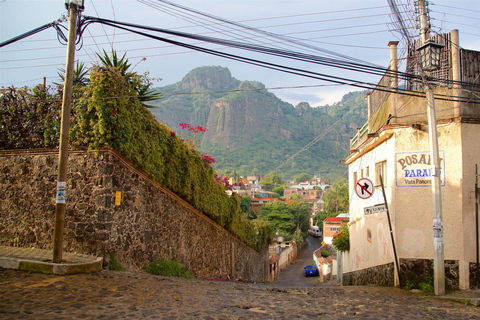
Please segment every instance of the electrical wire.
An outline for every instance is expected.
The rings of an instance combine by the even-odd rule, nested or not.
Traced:
[[[163,3],[168,5],[188,12],[194,14],[211,19],[217,21],[223,22],[230,25],[236,26],[249,31],[256,33],[260,33],[283,41],[292,44],[331,55],[350,61],[354,61],[363,63],[368,64],[368,62],[355,58],[346,56],[335,52],[314,46],[304,43],[294,38],[269,32],[255,28],[236,22],[196,10],[168,1],[164,0],[156,0],[157,3]],[[156,3],[151,0],[136,0],[143,3]]]
[[[374,67],[330,59],[322,57],[302,54],[301,53],[282,50],[276,50],[271,48],[259,46],[251,46],[247,44],[210,37],[198,36],[181,32],[142,26],[139,25],[90,17],[84,17],[85,25],[81,28],[85,28],[88,24],[96,22],[102,23],[154,39],[173,44],[194,50],[234,60],[261,66],[271,69],[327,81],[332,81],[336,83],[346,84],[372,90],[372,86],[377,90],[393,92],[392,88],[383,86],[376,84],[339,77],[332,76],[325,74],[285,66],[231,54],[224,53],[164,38],[128,28],[126,26],[140,29],[165,33],[171,35],[176,35],[190,39],[202,40],[207,42],[220,44],[267,54],[294,59],[305,62],[315,63],[333,67],[361,72],[381,75],[385,74],[393,76],[398,75],[408,76],[411,80],[420,79],[418,76],[397,71],[395,72],[383,69],[378,70]],[[401,94],[420,96],[416,91],[402,91]],[[443,81],[445,80],[429,78],[431,80]],[[438,99],[446,99],[439,94]],[[451,80],[447,83],[460,83]],[[477,85],[468,83],[471,87]],[[461,84],[466,85],[466,83],[461,82]]]

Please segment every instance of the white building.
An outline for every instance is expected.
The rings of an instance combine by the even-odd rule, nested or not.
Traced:
[[[351,151],[345,161],[349,168],[350,220],[349,224],[350,250],[343,255],[343,284],[368,284],[391,285],[398,284],[393,247],[386,213],[383,209],[384,200],[380,187],[380,175],[383,179],[391,220],[394,240],[400,268],[400,279],[403,286],[408,279],[411,283],[429,282],[433,274],[434,247],[430,149],[428,141],[426,102],[421,84],[407,77],[404,84],[406,89],[419,93],[422,97],[409,96],[376,90],[369,94],[369,121],[351,141]],[[442,67],[431,75],[442,84],[434,88],[437,114],[442,186],[445,271],[446,289],[469,289],[475,286],[476,244],[475,195],[475,165],[480,163],[480,88],[480,52],[466,50],[459,47],[458,30],[433,37],[435,42],[446,45],[442,50]],[[372,196],[365,200],[359,197],[354,190],[360,178],[370,178],[376,187]],[[399,77],[386,74],[379,83],[379,88],[383,86],[398,90]],[[414,59],[416,51],[414,47],[409,53],[406,73],[419,74]],[[391,61],[390,70],[397,70],[396,42],[391,42]],[[471,86],[465,86],[465,82],[473,82]]]

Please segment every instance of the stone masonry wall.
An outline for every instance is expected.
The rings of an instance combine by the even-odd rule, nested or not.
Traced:
[[[433,268],[433,260],[429,259],[400,259],[400,272],[401,286],[405,285],[407,280],[416,287],[417,287],[420,282],[429,283],[433,284],[434,271]],[[445,278],[445,288],[448,290],[459,290],[459,262],[456,260],[444,260]]]
[[[342,285],[364,285],[373,284],[381,286],[394,286],[394,263],[388,263],[390,264],[381,265],[361,270],[351,272],[347,273],[343,273],[342,278]]]
[[[64,247],[66,251],[108,257],[111,253],[128,269],[140,269],[161,257],[176,259],[185,265],[196,277],[226,279],[240,279],[252,281],[266,281],[268,272],[268,251],[258,253],[168,190],[164,189],[111,150],[102,150],[98,152],[74,151],[69,154]],[[55,199],[58,155],[56,151],[38,151],[34,152],[0,152],[0,244],[23,247],[52,248],[55,207]],[[121,205],[115,205],[115,193],[121,191]]]

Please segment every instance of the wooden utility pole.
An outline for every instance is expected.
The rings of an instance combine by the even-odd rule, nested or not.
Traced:
[[[54,230],[53,255],[53,263],[60,263],[62,260],[65,212],[66,207],[65,194],[66,189],[69,135],[70,119],[70,108],[72,96],[73,75],[77,22],[77,16],[78,6],[70,1],[69,12],[69,26],[67,52],[66,64],[63,93],[60,134],[58,169],[56,196],[55,225]]]

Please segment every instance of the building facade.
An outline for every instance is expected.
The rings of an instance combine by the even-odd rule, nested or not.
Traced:
[[[369,105],[368,122],[351,141],[350,155],[344,160],[349,168],[350,225],[350,250],[343,255],[343,284],[356,284],[405,285],[407,280],[412,283],[429,282],[433,276],[434,240],[432,198],[432,162],[428,137],[427,104],[425,97],[400,94],[400,87],[424,95],[423,87],[411,77],[419,72],[415,64],[417,43],[408,53],[407,74],[403,85],[399,87],[399,75],[388,71],[397,70],[396,42],[391,42],[391,65],[377,87],[391,88],[390,92],[375,90],[368,95]],[[438,124],[437,128],[441,171],[441,185],[443,212],[443,234],[446,289],[472,289],[476,282],[475,274],[477,251],[475,200],[476,164],[480,164],[480,105],[478,98],[480,52],[460,49],[457,29],[449,33],[433,37],[435,42],[445,45],[441,54],[442,67],[431,75],[437,83],[434,89]],[[370,198],[364,199],[356,193],[357,182],[362,178],[369,178],[376,188]],[[391,235],[385,204],[387,204],[391,220],[393,241]],[[386,200],[380,186],[382,181],[384,186]],[[398,258],[395,262],[394,246]],[[397,261],[399,273],[395,271]]]

